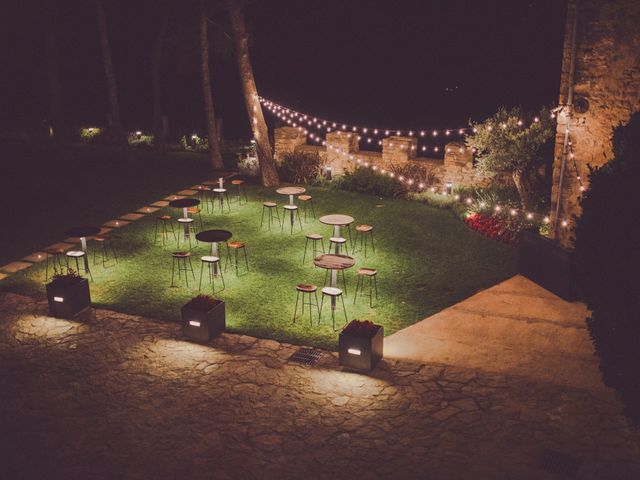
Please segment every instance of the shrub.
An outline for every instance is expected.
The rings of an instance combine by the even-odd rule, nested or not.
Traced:
[[[401,184],[396,180],[387,176],[378,174],[370,168],[362,167],[357,167],[353,172],[346,172],[340,177],[336,179],[333,183],[334,188],[368,194],[383,197],[398,197],[404,194]]]
[[[421,190],[426,186],[433,186],[437,181],[437,177],[435,174],[435,168],[429,164],[422,165],[415,163],[406,163],[399,165],[391,165],[390,169],[395,175],[397,179],[403,178],[411,181],[411,183],[407,182],[401,182],[402,189],[406,193],[413,192],[417,192]],[[419,187],[422,183],[422,188]]]
[[[209,147],[207,137],[202,137],[196,134],[192,134],[190,135],[185,135],[181,136],[180,140],[180,144],[183,150],[188,151],[204,152],[208,152]]]
[[[154,138],[153,135],[145,134],[141,132],[140,133],[136,132],[129,132],[128,137],[128,144],[133,147],[146,148],[150,148],[153,146],[153,142]]]
[[[104,132],[104,129],[99,127],[82,127],[79,129],[80,141],[83,143],[97,143],[100,139]]]
[[[218,304],[220,303],[220,300],[215,299],[208,295],[201,294],[194,297],[189,301],[187,305],[195,309],[206,311],[210,310]]]
[[[56,273],[53,277],[52,283],[60,286],[67,287],[72,285],[84,279],[78,273],[71,269],[70,269],[65,273]]]
[[[490,238],[512,245],[518,245],[520,233],[525,227],[522,223],[510,218],[504,218],[481,213],[472,213],[466,217],[465,222],[470,228]]]
[[[366,337],[370,338],[374,336],[378,331],[380,329],[380,325],[377,325],[372,322],[368,320],[353,320],[343,328],[343,333],[346,333],[358,336]]]
[[[581,202],[583,214],[576,220],[574,257],[583,295],[593,315],[587,322],[600,362],[600,366],[605,383],[618,391],[627,408],[627,412],[636,424],[640,424],[640,377],[637,369],[640,364],[640,283],[638,279],[638,269],[640,265],[640,253],[636,218],[637,188],[640,183],[640,114],[635,114],[626,126],[616,128],[613,134],[614,158],[603,167],[590,171],[590,187],[584,194]]]
[[[299,184],[307,184],[320,175],[322,165],[322,161],[318,153],[302,152],[290,152],[283,155],[281,163],[278,168],[278,173],[281,179],[287,182]]]

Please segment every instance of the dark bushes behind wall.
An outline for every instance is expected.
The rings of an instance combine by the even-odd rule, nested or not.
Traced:
[[[404,195],[404,190],[401,184],[394,179],[378,173],[367,167],[357,167],[353,172],[345,172],[342,176],[337,178],[332,184],[335,188],[383,197],[398,197]]]
[[[588,306],[593,313],[587,323],[595,345],[605,383],[618,391],[627,408],[627,412],[636,423],[640,424],[640,246],[637,212],[637,198],[640,181],[640,114],[635,114],[627,125],[613,130],[614,159],[590,174],[590,187],[582,199],[583,215],[576,221],[575,258],[582,290]]]
[[[321,157],[316,153],[295,152],[284,154],[280,165],[277,170],[281,180],[292,183],[301,184],[305,184],[310,183],[316,179],[321,173],[322,163]]]

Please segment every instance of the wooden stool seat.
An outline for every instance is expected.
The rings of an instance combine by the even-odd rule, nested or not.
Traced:
[[[237,241],[231,241],[233,242],[228,242],[227,245],[229,248],[240,249],[238,248],[243,248],[247,245],[246,244],[245,242]]]
[[[335,297],[341,296],[343,292],[340,288],[334,287],[324,287],[323,286],[322,291],[323,294]]]
[[[241,185],[245,183],[245,181],[240,179],[234,179],[236,180],[232,180],[231,183],[233,185]]]
[[[263,202],[263,206],[268,208],[272,208],[277,207],[277,204],[274,202]]]
[[[322,235],[313,233],[309,234],[307,234],[306,237],[312,240],[320,240],[323,238]]]
[[[355,229],[356,231],[355,240],[352,245],[354,253],[358,247],[358,236],[360,239],[360,246],[359,250],[364,249],[365,259],[367,255],[367,251],[368,243],[370,243],[370,247],[375,253],[375,248],[374,237],[373,233],[374,227],[368,224],[358,224]]]
[[[361,224],[356,226],[356,231],[359,232],[368,232],[372,230],[373,230],[373,226],[365,224]]]
[[[167,221],[171,220],[171,216],[167,215],[157,216],[157,220],[163,221]]]
[[[312,284],[298,284],[295,289],[301,292],[312,293],[317,291],[317,286]]]
[[[368,268],[364,267],[358,269],[357,274],[360,275],[369,276],[373,276],[377,274],[377,270],[375,269]]]
[[[173,257],[178,258],[185,258],[191,256],[191,254],[190,252],[180,251],[178,252],[173,252],[172,255]]]
[[[330,237],[330,243],[335,243],[342,244],[346,243],[346,239],[342,237]]]
[[[220,258],[215,256],[202,256],[201,259],[202,262],[208,263],[212,263],[219,262],[220,260]]]
[[[312,196],[304,194],[303,195],[299,195],[297,198],[301,201],[307,201],[312,200]]]
[[[310,204],[314,220],[316,217],[315,212],[315,208],[313,202],[313,197],[307,194],[302,194],[297,197],[302,203],[303,201],[304,213],[304,219],[306,224],[307,218],[307,204]]]
[[[172,253],[172,266],[171,283],[171,287],[175,287],[174,281],[174,277],[177,263],[178,280],[180,278],[182,273],[184,273],[185,283],[188,289],[189,286],[188,281],[188,274],[190,270],[194,281],[195,281],[195,275],[193,269],[191,258],[191,253],[186,251],[177,251]]]

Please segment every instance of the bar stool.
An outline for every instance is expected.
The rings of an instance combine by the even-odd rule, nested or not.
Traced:
[[[311,204],[312,215],[315,220],[316,216],[312,196],[304,194],[297,196],[298,200],[302,202],[302,206],[304,207],[304,212],[305,224],[307,220],[307,204]]]
[[[343,308],[345,319],[345,325],[348,321],[347,317],[346,308],[344,303],[344,299],[342,295],[342,290],[338,288],[334,287],[323,287],[321,293],[322,291],[322,297],[319,316],[319,324],[320,320],[325,296],[329,296],[333,302],[334,298],[337,303],[338,296],[342,301]],[[332,305],[331,311],[332,313],[332,320],[333,328],[335,331],[335,310]]]
[[[175,240],[177,241],[177,237],[172,223],[172,217],[168,215],[156,216],[154,232],[154,244],[157,242],[158,228],[160,225],[160,232],[162,239],[162,244],[165,245],[165,237],[168,236],[169,230],[169,226],[170,228]]]
[[[360,236],[360,250],[362,250],[364,244],[365,259],[367,254],[367,237],[369,237],[371,242],[371,247],[374,253],[375,249],[373,233],[373,225],[362,224],[361,225],[357,225],[355,229],[356,231],[355,239],[353,249],[355,254],[355,248],[358,242],[358,236]]]
[[[225,262],[225,272],[227,267],[227,263],[231,263],[232,262],[230,254],[230,250],[233,249],[235,253],[235,264],[236,276],[238,276],[238,252],[243,249],[247,273],[249,271],[249,267],[248,263],[246,243],[239,241],[233,241],[227,243],[227,256]]]
[[[377,270],[375,269],[363,267],[357,271],[358,279],[354,296],[354,303],[355,305],[358,293],[358,288],[360,288],[361,295],[363,294],[364,284],[364,278],[367,277],[369,278],[369,293],[370,307],[373,307],[373,291],[375,287],[375,293],[376,305],[378,301],[377,276]]]
[[[180,224],[184,231],[184,243],[189,242],[189,249],[192,249],[191,237],[195,235],[195,224],[193,218],[178,218],[177,220],[179,224]],[[177,239],[177,243],[178,249],[180,246],[180,237],[182,236],[178,234]],[[187,228],[185,230],[184,227],[186,224]],[[198,242],[196,238],[196,245]]]
[[[263,202],[263,206],[261,218],[261,229],[263,225],[265,211],[269,212],[268,213],[268,230],[270,230],[273,217],[273,211],[275,211],[277,218],[279,224],[282,225],[279,215],[276,202]]]
[[[317,257],[317,242],[320,241],[322,248],[321,252],[325,254],[325,248],[322,235],[312,233],[306,235],[304,252],[303,259],[303,263],[305,262],[308,243],[311,239],[313,247],[313,258]]]
[[[344,294],[346,297],[347,293],[347,283],[346,281],[345,270],[343,269],[337,271],[336,278],[339,282],[340,274],[342,275],[342,279],[344,290]],[[328,282],[330,279],[330,270],[326,269],[328,270],[325,270],[325,274],[324,285],[327,286]]]
[[[52,263],[54,275],[58,273],[58,268],[56,268],[56,261],[61,273],[67,264],[65,257],[65,249],[61,247],[51,247],[44,249],[46,256],[46,260],[45,281],[48,281],[48,268],[50,263],[49,258],[52,257],[51,263]]]
[[[226,197],[228,212],[232,211],[231,210],[229,197],[227,194],[227,189],[223,188],[214,188],[213,190],[212,188],[213,195],[217,195],[218,199],[218,203],[221,210],[221,214],[224,214],[224,200]],[[213,201],[215,204],[215,199]]]
[[[113,237],[109,236],[99,236],[92,237],[94,241],[100,244],[100,246],[103,268],[110,259],[109,250],[110,249],[116,264],[118,260],[116,252],[114,248],[112,243]],[[97,252],[94,248],[93,257],[93,262],[95,266],[97,263]]]
[[[174,275],[177,263],[178,278],[182,277],[181,276],[181,271],[184,272],[186,286],[188,287],[188,273],[190,269],[194,282],[195,280],[195,276],[191,260],[191,253],[182,251],[172,252],[172,270],[171,287],[174,287]]]
[[[299,298],[300,294],[302,294],[302,309],[301,316],[305,315],[304,314],[304,306],[307,305],[309,311],[310,327],[313,323],[312,316],[312,306],[316,306],[318,313],[318,318],[320,321],[320,310],[318,302],[317,291],[317,286],[312,284],[300,284],[296,286],[296,305],[295,303],[293,322],[294,324],[296,321],[298,308]],[[308,302],[305,302],[305,293],[308,297]],[[312,294],[316,295],[315,296],[315,302],[314,304]]]
[[[198,199],[200,200],[200,204],[203,205],[208,214],[211,210],[210,209],[210,204],[212,204],[212,198],[210,192],[210,187],[203,185],[197,185],[196,189],[198,193]],[[211,208],[213,208],[213,205],[211,205]]]
[[[85,257],[86,253],[81,250],[71,250],[66,252],[67,272],[70,270],[69,265],[69,259],[75,259],[76,271],[79,275],[80,272],[79,259]],[[93,279],[92,275],[87,263],[87,274],[88,272],[92,281]]]
[[[225,290],[225,284],[223,275],[220,263],[220,258],[215,256],[201,256],[201,266],[200,277],[199,290],[201,289],[202,281],[202,277],[205,266],[205,264],[208,269],[208,278],[212,285],[212,291],[215,295],[215,284],[216,270],[218,276],[219,274],[222,284],[222,289]]]
[[[284,225],[288,217],[290,218],[291,214],[290,212],[293,212],[293,221],[290,221],[291,233],[292,235],[293,231],[293,226],[295,222],[295,217],[297,216],[301,230],[302,232],[303,228],[299,213],[299,209],[297,205],[284,205],[283,210],[283,220],[281,226],[281,231],[285,230],[284,229]],[[287,211],[290,214],[288,216]]]
[[[200,226],[200,230],[204,230],[202,218],[201,213],[201,209],[198,207],[188,207],[187,210],[188,214],[195,218],[195,215],[197,215],[199,220]]]
[[[345,238],[343,237],[330,237],[329,240],[329,250],[331,253],[331,249],[332,245],[339,245],[344,246],[345,253],[348,254],[347,242]]]
[[[245,203],[248,203],[248,199],[245,186],[244,187],[245,181],[240,179],[236,179],[231,181],[232,185],[236,186],[237,190],[237,195],[238,205],[242,205],[242,194],[244,194]]]

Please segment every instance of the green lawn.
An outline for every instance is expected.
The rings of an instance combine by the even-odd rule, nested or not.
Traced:
[[[347,271],[348,295],[345,300],[349,319],[369,319],[384,326],[388,335],[514,274],[516,270],[516,250],[483,237],[469,230],[448,211],[432,208],[417,202],[383,199],[352,193],[309,187],[318,214],[341,213],[352,215],[358,223],[369,223],[375,226],[376,252],[365,259],[363,252],[355,253],[356,267]],[[228,330],[283,341],[335,349],[338,335],[331,327],[330,310],[326,302],[321,324],[310,326],[308,317],[292,325],[296,284],[306,282],[322,285],[325,271],[314,267],[310,254],[303,265],[304,237],[302,233],[281,233],[278,227],[269,232],[260,230],[262,200],[274,200],[281,205],[285,199],[271,190],[249,187],[249,204],[239,206],[233,202],[231,215],[203,214],[205,228],[222,228],[233,232],[233,239],[247,241],[251,272],[237,277],[231,270],[225,273],[226,289],[217,295],[226,302]],[[182,281],[177,288],[170,288],[173,241],[165,247],[153,243],[155,213],[120,229],[116,244],[121,261],[104,268],[99,264],[92,268],[95,281],[91,285],[93,305],[124,312],[144,315],[177,322],[181,305],[198,292],[196,282],[191,281],[188,290]],[[44,293],[44,265],[39,265],[1,281],[0,288],[36,295]],[[364,297],[353,304],[357,266],[378,268],[380,302],[372,309]],[[327,239],[332,229],[310,218],[303,231],[322,233]],[[209,244],[201,244],[193,249],[196,280],[199,276],[200,256],[209,251]],[[167,207],[162,211],[175,216],[179,212]],[[210,292],[210,287],[203,285],[203,292]],[[342,324],[343,317],[339,314],[337,323]]]

